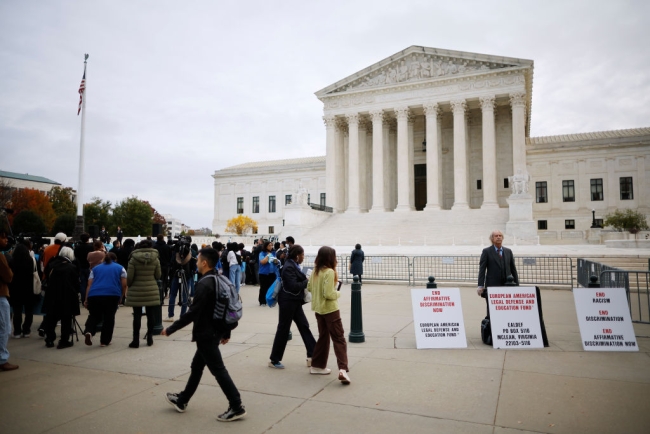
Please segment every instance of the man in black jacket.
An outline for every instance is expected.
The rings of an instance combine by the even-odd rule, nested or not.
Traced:
[[[197,349],[191,365],[191,373],[184,391],[180,393],[166,393],[166,400],[179,412],[185,412],[189,401],[199,386],[203,371],[206,366],[214,376],[229,401],[229,407],[227,411],[217,417],[218,421],[228,422],[242,418],[246,413],[245,409],[241,402],[240,395],[224,364],[218,347],[220,343],[224,345],[228,343],[232,329],[236,327],[227,325],[222,319],[214,320],[213,315],[217,298],[216,285],[214,268],[219,258],[219,253],[213,248],[203,248],[199,253],[197,260],[197,266],[199,271],[203,276],[196,286],[196,294],[188,311],[169,327],[161,332],[162,336],[169,336],[178,330],[193,322],[192,341],[196,342]]]
[[[89,233],[82,233],[80,236],[80,242],[75,245],[74,253],[79,269],[79,274],[80,286],[79,290],[81,297],[81,304],[85,301],[86,292],[88,279],[90,274],[90,266],[87,258],[88,254],[94,250],[92,243],[89,243],[90,237]]]
[[[165,241],[163,234],[158,234],[156,243],[154,244],[154,248],[158,251],[161,268],[161,273],[163,294],[162,296],[163,300],[166,297],[169,290],[169,270],[171,258],[171,250]]]
[[[509,275],[513,275],[514,283],[518,285],[519,281],[513,254],[510,249],[502,246],[503,238],[502,231],[496,230],[491,233],[490,240],[493,245],[483,249],[480,259],[479,267],[478,286],[477,291],[478,295],[486,299],[488,306],[487,314],[489,318],[488,288],[504,286]]]

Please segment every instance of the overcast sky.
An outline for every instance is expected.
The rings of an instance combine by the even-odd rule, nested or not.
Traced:
[[[160,213],[170,213],[192,227],[211,226],[213,215],[213,171],[248,161],[325,155],[325,135],[321,104],[313,93],[411,45],[416,45],[529,59],[535,61],[531,135],[537,136],[650,126],[650,25],[650,1],[412,1],[408,0],[336,1],[18,1],[0,0],[0,169],[43,176],[77,189],[80,119],[76,114],[84,53],[89,53],[87,90],[85,202],[95,195],[114,202],[133,195],[149,201]]]

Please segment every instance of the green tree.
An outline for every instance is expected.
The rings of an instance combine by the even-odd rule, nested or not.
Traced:
[[[153,215],[154,215],[152,207],[145,201],[139,199],[135,196],[123,200],[116,205],[113,211],[113,217],[114,221],[119,223],[126,235],[133,236],[137,235],[148,236],[152,234]]]
[[[76,216],[73,214],[65,214],[56,218],[50,234],[54,235],[59,232],[62,232],[70,236],[73,234],[75,228],[76,222]]]
[[[34,233],[38,235],[46,234],[47,230],[46,226],[42,218],[35,212],[28,210],[23,210],[16,215],[13,220],[13,231],[16,235],[22,233]]]
[[[60,217],[64,215],[76,215],[77,208],[73,199],[74,193],[72,188],[68,187],[63,188],[58,186],[52,188],[48,194],[53,209],[57,217]]]
[[[97,226],[100,230],[102,225],[108,228],[112,221],[111,216],[111,205],[110,201],[103,201],[97,197],[93,197],[90,203],[84,204],[84,230],[88,231],[88,226],[93,225]]]
[[[621,210],[617,210],[612,213],[605,215],[604,226],[610,226],[620,231],[625,230],[633,234],[635,234],[642,230],[648,229],[648,226],[645,215],[637,211],[630,209],[625,209]]]
[[[256,231],[258,227],[257,222],[251,218],[247,216],[243,215],[239,215],[229,220],[228,221],[224,232],[231,233],[235,233],[239,235],[246,234],[249,230]]]

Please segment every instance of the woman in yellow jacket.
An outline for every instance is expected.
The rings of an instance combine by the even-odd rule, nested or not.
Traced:
[[[339,310],[338,301],[341,293],[337,291],[338,279],[336,268],[337,262],[335,249],[324,246],[319,249],[316,259],[314,271],[309,280],[307,288],[312,293],[312,309],[315,313],[319,333],[319,337],[313,352],[311,369],[309,373],[325,375],[332,371],[327,368],[330,340],[332,340],[339,370],[338,379],[344,384],[349,384],[347,346]]]

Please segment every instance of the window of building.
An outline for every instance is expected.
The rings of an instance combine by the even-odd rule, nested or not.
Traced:
[[[633,200],[633,182],[632,177],[620,177],[620,200]]]
[[[292,202],[292,195],[285,195],[285,205],[290,205]]]
[[[270,234],[274,234],[274,226],[269,226],[268,229],[268,233]]]
[[[603,199],[603,182],[602,178],[597,178],[599,179],[592,179],[590,180],[591,196],[591,201],[602,201]]]
[[[574,180],[563,180],[562,182],[563,196],[563,202],[575,202],[575,193]]]
[[[546,230],[548,229],[547,220],[538,220],[538,230]]]
[[[507,188],[505,189],[509,188],[509,180],[508,178],[504,178],[504,188]]]
[[[320,205],[322,206],[326,206],[326,193],[321,193],[320,196]]]
[[[600,227],[600,228],[604,227],[604,220],[602,219],[595,219],[596,227]]]
[[[539,181],[541,182],[536,182],[536,202],[539,203],[546,203],[548,202],[547,191],[547,182],[545,181]]]
[[[238,197],[237,200],[237,214],[243,214],[244,212],[244,198],[242,197]]]
[[[273,196],[269,196],[268,212],[271,213],[275,213],[276,211],[276,198],[273,194]]]
[[[254,196],[252,199],[252,213],[259,213],[259,196]]]
[[[482,188],[482,180],[477,180],[477,190],[481,190]]]
[[[565,229],[575,229],[575,220],[571,219],[572,220],[565,220]]]

